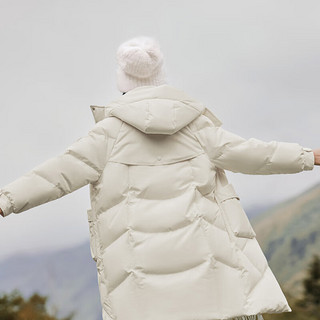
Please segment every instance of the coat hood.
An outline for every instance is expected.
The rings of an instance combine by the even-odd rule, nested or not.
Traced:
[[[196,118],[202,114],[206,115],[219,127],[222,123],[214,114],[203,105],[203,103],[192,98],[183,91],[167,84],[162,85],[140,86],[129,91],[124,95],[110,102],[105,106],[100,106],[90,105],[96,123],[109,116],[114,116],[134,127],[147,134],[166,134],[170,135],[175,133],[187,125]]]

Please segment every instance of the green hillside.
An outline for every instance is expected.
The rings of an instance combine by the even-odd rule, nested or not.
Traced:
[[[280,283],[282,288],[296,298],[300,298],[302,294],[302,280],[306,273],[307,266],[311,259],[313,254],[320,254],[320,182],[298,196],[289,199],[255,217],[250,219],[252,225],[257,235],[257,239],[266,257],[273,272]]]

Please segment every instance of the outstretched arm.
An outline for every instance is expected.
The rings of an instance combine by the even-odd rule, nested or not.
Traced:
[[[213,161],[216,166],[230,171],[248,174],[284,174],[297,173],[306,170],[312,170],[315,162],[314,154],[311,148],[307,148],[303,147],[297,143],[274,141],[267,142],[254,138],[245,139],[237,135],[225,130],[220,127],[216,132],[220,140],[219,148],[213,157]]]
[[[246,139],[238,135],[224,129],[220,126],[215,126],[206,116],[204,121],[198,122],[199,126],[201,122],[201,128],[198,127],[198,138],[206,151],[213,164],[218,167],[226,170],[248,174],[282,174],[297,173],[306,170],[312,170],[315,164],[319,165],[320,148],[313,150],[302,146],[297,143],[274,141],[267,142],[254,138]]]
[[[92,128],[87,135],[80,138],[67,148],[64,153],[55,157],[49,159],[17,179],[10,183],[0,189],[0,201],[1,215],[4,217],[12,213],[19,213],[42,204],[59,198],[80,188],[89,183],[93,183],[99,179],[106,162],[107,147],[106,130],[103,125],[105,121],[101,120]]]

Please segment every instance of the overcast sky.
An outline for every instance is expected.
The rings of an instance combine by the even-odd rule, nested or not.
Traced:
[[[44,161],[61,153],[74,141],[88,132],[94,124],[90,104],[104,105],[121,95],[116,86],[116,49],[124,41],[139,35],[153,36],[158,39],[164,54],[169,84],[182,89],[203,102],[223,123],[224,128],[246,138],[254,137],[266,141],[274,140],[298,143],[305,147],[320,148],[319,129],[320,109],[320,1],[269,0],[195,1],[158,1],[32,0],[0,0],[0,89],[0,153],[0,187],[4,186]],[[71,194],[51,202],[5,218],[0,217],[0,259],[14,253],[68,247],[88,239],[89,235],[86,210],[90,207],[89,187],[85,186]],[[240,174],[227,171],[227,176],[237,191],[244,207],[248,212],[257,206],[272,205],[301,193],[320,181],[319,166],[312,171],[305,171],[297,174],[258,176]]]

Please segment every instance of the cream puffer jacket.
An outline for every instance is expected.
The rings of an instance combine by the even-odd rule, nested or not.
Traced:
[[[18,213],[59,198],[89,184],[90,188],[91,208],[87,210],[92,258],[96,263],[103,320],[201,320],[226,319],[263,319],[262,313],[279,313],[292,311],[256,239],[256,235],[241,204],[237,193],[228,181],[224,170],[256,175],[296,173],[314,168],[314,156],[312,150],[295,143],[273,141],[265,142],[254,138],[246,139],[223,129],[220,120],[200,102],[190,97],[180,89],[166,84],[158,86],[142,86],[136,88],[105,106],[91,106],[96,124],[89,133],[76,141],[59,156],[49,159],[21,177],[1,188],[0,205],[6,218],[11,212]]]

